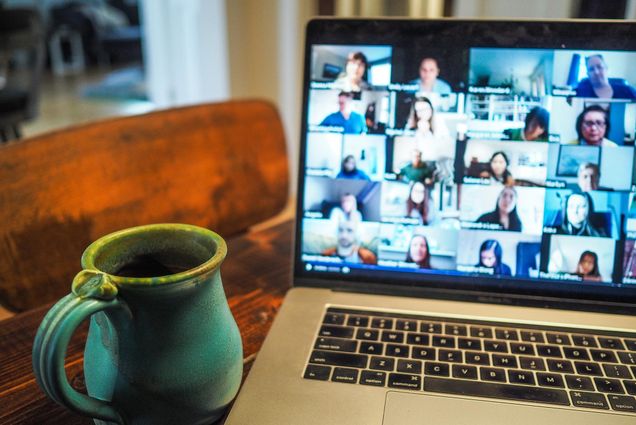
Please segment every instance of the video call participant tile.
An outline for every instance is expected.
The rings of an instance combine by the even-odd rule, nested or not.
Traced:
[[[460,218],[462,228],[522,232],[528,234],[540,235],[543,231],[543,213],[545,189],[529,187],[500,186],[463,185],[461,189]]]
[[[517,233],[477,230],[469,230],[461,229],[459,235],[461,243],[458,247],[457,260],[457,270],[466,273],[496,276],[512,276],[537,277],[540,264],[541,236]]]
[[[611,239],[603,239],[588,237],[561,235],[554,235],[549,238],[549,246],[546,269],[539,276],[543,278],[556,279],[578,282],[613,282],[613,278],[616,243]]]

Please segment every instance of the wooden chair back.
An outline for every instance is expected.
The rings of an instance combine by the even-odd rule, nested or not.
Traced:
[[[284,208],[288,193],[288,167],[284,134],[279,115],[271,104],[261,101],[236,101],[179,108],[91,123],[0,146],[0,300],[0,304],[14,311],[20,311],[55,300],[69,292],[71,279],[80,269],[80,255],[90,243],[101,236],[119,229],[137,225],[164,222],[184,222],[210,228],[227,237],[245,231],[248,227],[271,217]]]

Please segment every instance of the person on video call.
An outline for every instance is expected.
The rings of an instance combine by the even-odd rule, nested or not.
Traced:
[[[602,276],[600,275],[598,263],[598,257],[596,253],[592,251],[584,251],[581,255],[576,268],[575,274],[587,281],[602,281]]]
[[[365,112],[365,121],[367,128],[367,132],[370,134],[384,134],[386,130],[386,124],[376,120],[376,103],[374,102],[369,103]]]
[[[588,192],[580,193],[576,192],[571,194],[566,198],[563,222],[556,233],[580,236],[589,236],[606,237],[608,236],[603,228],[596,227],[590,222],[590,218],[594,212],[594,208],[592,200]]]
[[[415,140],[418,147],[421,151],[426,153],[426,159],[436,160],[442,157],[450,158],[454,156],[455,144],[451,139],[447,128],[442,120],[437,119],[431,100],[423,96],[418,96],[412,102],[406,127],[407,130],[415,130]]]
[[[517,193],[513,186],[505,186],[497,198],[497,203],[495,209],[492,211],[482,215],[477,219],[477,223],[499,224],[503,230],[514,231],[522,231],[522,223],[517,212]]]
[[[370,250],[360,246],[358,234],[358,227],[359,223],[354,221],[342,221],[338,223],[337,236],[337,246],[323,250],[322,255],[341,258],[344,262],[358,264],[358,263],[369,264],[377,264],[377,256]]]
[[[514,180],[508,168],[509,164],[509,160],[506,154],[502,151],[498,151],[493,153],[489,161],[488,169],[481,172],[479,177],[490,179],[494,183],[499,183],[508,186],[514,185]]]
[[[352,110],[353,93],[343,91],[338,94],[338,111],[331,114],[324,118],[320,125],[323,126],[331,126],[342,127],[344,133],[351,134],[356,134],[365,133],[367,130],[364,117],[360,114]]]
[[[433,176],[435,169],[433,166],[429,166],[426,162],[422,161],[422,152],[415,148],[412,152],[412,158],[411,162],[402,168],[397,176],[403,180],[409,182],[420,182],[429,185],[433,183]]]
[[[578,138],[569,142],[568,144],[575,144],[591,146],[612,147],[617,147],[616,143],[606,138],[610,130],[609,115],[606,109],[599,105],[590,105],[581,112],[577,118],[576,123],[576,127]]]
[[[428,242],[425,236],[421,235],[414,235],[411,239],[409,245],[409,249],[407,253],[406,260],[407,263],[415,263],[420,268],[430,269],[430,252]]]
[[[576,96],[592,98],[636,99],[636,90],[622,79],[609,79],[607,74],[608,68],[604,58],[600,53],[586,57],[585,61],[588,78],[581,80],[576,88]]]
[[[365,180],[370,180],[369,176],[363,171],[357,168],[355,157],[352,155],[347,155],[343,160],[341,164],[341,169],[335,178],[340,179]]]
[[[346,193],[341,196],[340,205],[333,208],[330,213],[330,219],[338,223],[342,221],[355,221],[357,222],[362,221],[362,214],[358,209],[356,197],[350,193]]]
[[[421,60],[419,68],[419,77],[409,82],[409,84],[419,84],[419,93],[426,94],[434,93],[439,94],[450,94],[452,90],[449,84],[445,81],[439,78],[440,70],[437,60],[431,57],[426,57]]]
[[[548,133],[550,114],[547,110],[541,107],[535,107],[526,115],[524,128],[508,129],[503,132],[512,140],[517,141],[549,141],[549,133]]]
[[[483,267],[492,269],[494,275],[511,276],[512,274],[509,266],[502,262],[503,251],[499,242],[495,240],[490,239],[485,241],[480,245],[479,256],[479,261],[476,267]]]
[[[411,183],[408,197],[406,203],[406,217],[419,219],[422,224],[428,224],[429,220],[429,210],[430,197],[427,187],[421,182],[416,181]]]
[[[600,171],[598,165],[592,163],[588,163],[584,162],[579,165],[577,172],[577,180],[578,188],[583,192],[588,192],[590,191],[599,190]]]
[[[361,52],[352,52],[348,54],[344,72],[335,80],[334,84],[335,88],[345,91],[355,92],[359,92],[363,90],[367,90],[369,86],[366,80],[366,76],[368,65],[368,61],[365,55]]]

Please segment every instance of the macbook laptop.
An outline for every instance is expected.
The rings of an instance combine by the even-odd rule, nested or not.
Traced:
[[[632,22],[341,20],[314,20],[306,28],[301,145],[293,284],[229,416],[228,424],[579,424],[636,424],[636,221],[634,149],[636,117],[636,25]]]

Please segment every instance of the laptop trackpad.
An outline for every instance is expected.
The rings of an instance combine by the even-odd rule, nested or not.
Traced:
[[[634,417],[597,412],[593,410],[588,411],[572,410],[493,401],[464,399],[450,396],[427,394],[415,394],[390,391],[386,397],[383,425],[493,425],[497,424],[516,425],[535,425],[540,424],[613,425],[634,424]]]

